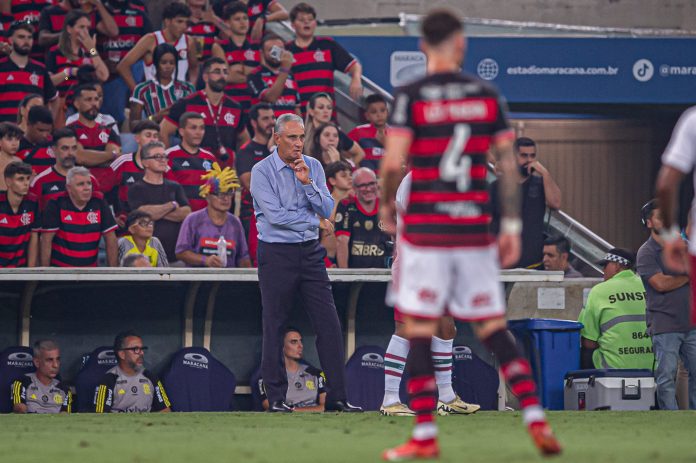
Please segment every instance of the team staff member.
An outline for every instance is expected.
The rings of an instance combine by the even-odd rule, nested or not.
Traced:
[[[581,358],[582,368],[603,368],[626,369],[631,368],[652,369],[654,358],[651,341],[647,332],[646,319],[646,292],[640,277],[632,270],[635,260],[634,254],[624,249],[614,248],[608,252],[600,263],[604,268],[604,282],[593,287],[588,296],[586,304],[579,316],[579,321],[585,325],[581,331],[582,353]]]
[[[37,370],[33,373],[27,373],[21,378],[13,382],[11,389],[11,400],[13,408],[13,412],[18,414],[33,413],[47,414],[52,413],[72,413],[72,394],[67,386],[57,379],[60,369],[61,361],[59,345],[50,339],[36,341],[33,346],[33,363]]]
[[[45,104],[49,104],[53,113],[58,110],[58,93],[44,64],[29,58],[32,47],[33,39],[33,27],[25,22],[11,24],[8,34],[9,40],[12,50],[9,56],[0,60],[0,83],[3,89],[3,97],[0,101],[0,121],[16,122],[19,105],[23,98],[30,94],[39,94],[43,99]]]
[[[117,267],[117,242],[115,231],[117,227],[112,212],[101,194],[94,191],[89,171],[83,167],[74,167],[67,173],[66,180],[67,194],[64,194],[49,202],[44,212],[41,241],[41,266],[80,267],[92,267],[97,265],[99,242],[103,234],[105,241],[108,266]]]
[[[283,359],[288,381],[288,387],[285,402],[297,412],[319,412],[324,411],[326,392],[324,375],[322,371],[310,365],[303,361],[303,341],[301,333],[296,328],[287,328],[283,340]],[[259,379],[259,387],[263,406],[266,411],[270,405],[266,395],[263,379]]]
[[[127,331],[117,334],[114,343],[114,351],[116,355],[118,364],[109,370],[100,381],[95,391],[94,405],[96,413],[117,413],[170,412],[171,405],[161,382],[154,374],[144,368],[144,355],[148,348],[143,345],[142,337],[131,331]]]
[[[0,268],[19,267],[35,267],[38,262],[39,243],[38,238],[41,223],[37,198],[29,192],[29,184],[32,174],[31,166],[21,162],[12,162],[4,169],[4,178],[8,190],[0,192]]]
[[[285,114],[276,121],[274,137],[277,147],[272,154],[252,167],[251,190],[257,222],[258,234],[259,281],[263,308],[263,337],[262,370],[271,412],[291,412],[292,410],[284,401],[287,385],[287,379],[278,361],[282,353],[282,340],[291,304],[295,294],[300,293],[305,301],[305,306],[317,334],[317,348],[322,366],[331,385],[325,410],[351,412],[362,410],[347,403],[344,378],[342,334],[324,261],[325,251],[318,242],[319,228],[334,228],[328,219],[333,209],[333,201],[326,186],[324,171],[316,159],[303,155],[304,127],[302,119],[294,114]]]

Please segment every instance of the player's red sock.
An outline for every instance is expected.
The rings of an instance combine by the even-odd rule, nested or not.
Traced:
[[[436,405],[436,384],[430,349],[431,338],[414,338],[410,340],[410,350],[407,363],[410,378],[408,382],[408,390],[410,401],[410,407],[416,414],[414,428],[412,434],[412,442],[423,446],[435,444],[437,435],[437,430],[434,420],[434,412]]]
[[[545,422],[545,416],[538,397],[536,387],[529,362],[521,356],[512,336],[507,330],[498,330],[482,341],[487,348],[497,356],[501,366],[501,371],[512,392],[519,400],[522,409],[524,422],[528,425],[537,422]]]

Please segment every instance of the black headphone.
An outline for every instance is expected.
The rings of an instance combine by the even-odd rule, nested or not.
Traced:
[[[641,209],[641,223],[647,227],[647,222],[653,210],[657,209],[657,199],[652,199],[643,205]]]

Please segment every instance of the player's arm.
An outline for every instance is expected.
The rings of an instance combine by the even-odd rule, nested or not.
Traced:
[[[336,250],[336,258],[337,264],[339,268],[348,268],[349,254],[349,244],[350,236],[347,234],[339,234],[337,231],[336,236],[337,245]]]
[[[51,255],[52,251],[52,242],[60,225],[60,218],[58,208],[56,201],[49,201],[45,208],[42,217],[42,227],[40,237],[40,265],[44,267],[50,266]]]
[[[385,143],[385,153],[380,164],[380,175],[382,178],[380,208],[380,217],[383,223],[386,233],[393,235],[396,233],[395,218],[396,214],[395,199],[398,187],[403,177],[402,168],[407,156],[413,141],[413,132],[409,129],[402,127],[395,127],[388,132]]]
[[[349,92],[352,98],[357,101],[362,97],[363,89],[361,80],[362,76],[362,67],[360,63],[356,60],[353,65],[352,64],[348,70],[348,73],[351,77],[351,82],[349,88]]]
[[[657,201],[660,206],[660,211],[663,224],[663,230],[661,234],[663,238],[663,257],[666,266],[675,271],[684,272],[687,270],[686,259],[687,248],[686,244],[679,236],[678,226],[676,222],[676,211],[678,206],[677,195],[679,187],[685,174],[676,168],[668,165],[663,164],[658,174],[656,186]]]
[[[163,218],[169,214],[175,211],[179,207],[178,203],[176,206],[173,202],[156,205],[142,205],[136,209],[148,214],[152,217],[153,221],[157,221]]]
[[[50,266],[51,253],[52,247],[52,242],[56,233],[55,231],[45,231],[41,233],[40,242],[40,260],[41,266],[46,267]]]
[[[365,153],[363,149],[357,142],[353,141],[351,148],[346,152],[348,156],[353,162],[357,167],[360,162],[365,158]]]
[[[121,62],[117,65],[116,69],[128,86],[132,94],[137,84],[135,81],[130,67],[143,58],[147,54],[152,52],[155,44],[155,38],[153,34],[147,34],[140,39],[136,44],[126,55]]]
[[[29,267],[37,267],[39,260],[39,233],[36,231],[32,231],[30,237],[28,248],[27,265]]]
[[[14,381],[11,386],[11,397],[12,409],[13,413],[20,414],[26,414],[28,411],[26,400],[26,388],[28,384],[28,378],[25,376],[20,379]]]
[[[546,167],[543,166],[538,160],[532,163],[534,170],[540,174],[543,182],[546,206],[551,209],[560,209],[561,205],[561,190]]]
[[[495,135],[493,139],[493,146],[497,161],[496,166],[501,173],[498,183],[498,196],[500,201],[501,219],[500,224],[499,245],[500,265],[504,268],[512,266],[518,261],[521,250],[520,234],[522,227],[520,216],[519,176],[513,151],[514,132],[510,130],[505,130]]]
[[[161,381],[150,372],[146,370],[144,374],[152,383],[154,390],[152,397],[151,411],[155,412],[164,413],[171,412],[171,404]]]
[[[264,19],[266,23],[270,22],[279,21],[286,21],[289,17],[288,11],[286,9],[279,1],[273,1],[268,7],[268,11],[266,16]]]
[[[95,413],[109,413],[112,409],[114,397],[114,390],[117,377],[112,373],[107,373],[102,378],[96,388],[93,403]]]

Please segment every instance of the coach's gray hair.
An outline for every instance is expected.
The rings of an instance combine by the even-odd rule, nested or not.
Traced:
[[[279,134],[283,132],[286,124],[291,121],[296,122],[300,124],[304,131],[304,122],[301,117],[296,114],[291,113],[287,113],[280,116],[277,120],[275,126],[275,133]]]
[[[160,148],[165,149],[165,145],[162,142],[158,141],[153,141],[144,145],[141,149],[141,159],[145,159],[149,157],[152,150],[156,148]]]
[[[73,177],[79,176],[83,176],[90,177],[90,171],[86,168],[81,166],[77,166],[72,168],[67,172],[66,179],[66,184],[72,184]]]
[[[58,345],[55,341],[48,339],[37,340],[33,345],[33,355],[35,358],[40,356],[40,351],[50,351],[54,350],[59,349]]]
[[[361,173],[363,172],[368,173],[376,180],[377,178],[376,173],[371,169],[367,167],[361,167],[357,169],[352,173],[352,180],[355,181],[356,177]]]

